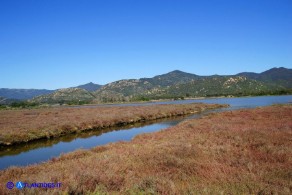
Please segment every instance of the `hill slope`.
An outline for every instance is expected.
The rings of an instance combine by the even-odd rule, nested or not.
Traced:
[[[87,103],[91,102],[94,98],[96,98],[93,94],[88,91],[84,89],[78,88],[66,88],[64,89],[60,89],[50,94],[46,95],[39,96],[32,99],[31,102],[40,103],[57,103],[64,104],[62,103],[73,104],[78,104]]]
[[[179,96],[188,97],[194,97],[217,96],[225,96],[232,95],[236,96],[249,95],[258,95],[284,90],[285,88],[281,86],[272,85],[267,83],[262,82],[242,76],[212,76],[186,83],[172,86],[167,90],[167,94],[170,94],[175,97]]]

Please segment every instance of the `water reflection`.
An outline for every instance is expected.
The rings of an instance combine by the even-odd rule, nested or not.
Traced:
[[[81,133],[68,135],[57,138],[51,139],[46,139],[29,142],[29,143],[12,146],[6,146],[0,148],[0,169],[4,169],[10,166],[14,165],[21,166],[35,163],[39,163],[58,156],[63,153],[73,151],[80,148],[87,149],[97,146],[102,145],[113,142],[122,141],[129,141],[135,136],[142,133],[147,133],[152,132],[178,124],[180,121],[184,120],[187,116],[182,117],[175,117],[164,119],[154,120],[149,122],[137,123],[130,125],[122,127],[111,128],[87,131]]]

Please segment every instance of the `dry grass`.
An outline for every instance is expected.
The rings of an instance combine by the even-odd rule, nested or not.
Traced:
[[[157,105],[147,106],[99,107],[85,108],[87,107],[71,108],[57,108],[35,109],[13,110],[0,110],[0,145],[9,145],[21,142],[26,142],[37,139],[44,138],[57,137],[66,134],[74,133],[86,130],[111,127],[116,126],[120,126],[132,123],[157,119],[199,112],[206,109],[221,107],[221,105],[191,104],[186,104],[184,105]]]
[[[121,142],[100,147],[89,150],[81,150],[67,154],[43,164],[21,168],[15,167],[0,172],[0,192],[7,194],[19,193],[28,194],[92,194],[181,194],[292,194],[292,106],[285,106],[277,106],[212,114],[203,118],[188,120],[176,126],[158,132],[140,135],[130,142]],[[16,189],[8,190],[4,187],[7,181],[40,182],[62,182],[62,189],[27,189],[20,191]]]

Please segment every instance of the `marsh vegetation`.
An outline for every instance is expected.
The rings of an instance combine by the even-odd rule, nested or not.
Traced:
[[[94,148],[90,150],[81,150],[66,154],[42,164],[29,166],[24,168],[13,167],[0,172],[0,182],[4,183],[11,180],[15,182],[19,180],[29,182],[48,180],[55,182],[62,182],[62,189],[24,189],[22,193],[60,194],[64,193],[79,194],[91,193],[142,194],[212,194],[216,193],[231,194],[291,194],[292,146],[291,138],[292,128],[292,105],[287,105],[214,113],[199,119],[193,119],[185,121],[173,127],[158,132],[140,135],[135,138],[130,142],[121,142]],[[11,193],[17,190],[7,191],[4,185],[0,185],[0,192]]]

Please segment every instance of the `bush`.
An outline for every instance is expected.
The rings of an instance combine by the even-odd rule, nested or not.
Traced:
[[[66,103],[69,105],[81,105],[88,104],[91,102],[83,100],[81,101],[75,100],[73,100]]]
[[[14,102],[9,105],[13,108],[22,108],[35,107],[39,105],[38,103],[34,103],[33,101],[33,103],[24,101],[20,102]]]
[[[150,98],[142,96],[140,97],[138,97],[133,100],[135,101],[150,101]]]

